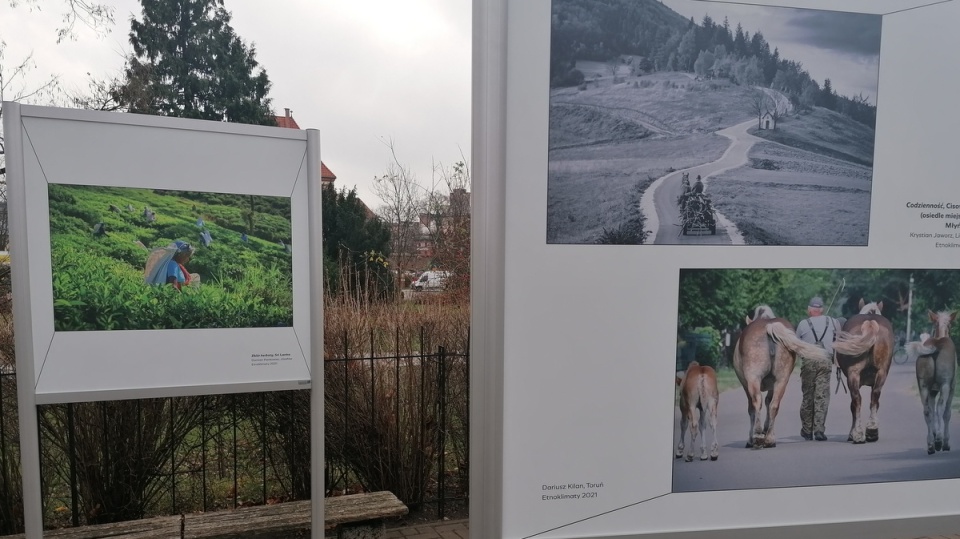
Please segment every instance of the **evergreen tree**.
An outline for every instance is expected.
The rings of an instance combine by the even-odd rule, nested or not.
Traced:
[[[254,47],[245,45],[230,25],[231,15],[223,6],[223,0],[142,0],[142,20],[131,20],[130,42],[134,52],[128,60],[125,72],[126,80],[114,91],[116,100],[131,112],[231,122],[270,125],[275,123],[267,95],[271,82],[256,60]]]
[[[746,56],[748,53],[747,37],[740,23],[738,23],[736,29],[733,44],[733,52],[736,56],[741,57]]]
[[[829,78],[824,80],[824,85],[821,90],[819,98],[819,105],[832,110],[835,109],[837,97],[832,88],[832,84]]]
[[[346,290],[355,291],[365,288],[374,297],[389,289],[392,281],[386,259],[390,253],[390,230],[380,219],[372,215],[356,194],[356,189],[348,190],[325,187],[322,192],[322,228],[324,271],[328,286],[327,293],[336,294]]]

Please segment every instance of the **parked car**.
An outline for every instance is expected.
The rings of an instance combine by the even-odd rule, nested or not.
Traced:
[[[417,291],[437,291],[442,290],[445,286],[446,281],[450,274],[448,271],[425,271],[413,284],[413,289]]]

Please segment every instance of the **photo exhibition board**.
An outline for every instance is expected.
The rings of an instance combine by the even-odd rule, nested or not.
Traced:
[[[482,156],[503,152],[504,175],[479,170],[478,181],[502,182],[502,202],[497,202],[497,187],[477,187],[493,196],[476,212],[475,239],[487,246],[480,253],[496,262],[502,256],[502,309],[494,300],[474,305],[478,339],[484,338],[483,323],[501,324],[502,411],[478,398],[476,420],[488,412],[503,427],[488,439],[500,444],[502,460],[486,458],[481,465],[499,477],[493,504],[478,517],[510,539],[669,535],[789,527],[837,537],[846,522],[880,538],[897,529],[896,522],[920,519],[913,529],[923,531],[923,521],[958,515],[960,453],[946,450],[928,456],[923,408],[915,389],[904,389],[903,401],[890,397],[880,407],[879,442],[855,445],[846,441],[851,419],[846,393],[832,394],[826,443],[806,442],[792,425],[799,425],[798,402],[784,398],[775,448],[745,449],[748,427],[746,396],[731,372],[733,388],[721,393],[720,409],[735,407],[734,419],[719,424],[719,459],[689,462],[674,457],[679,419],[676,381],[682,273],[701,270],[744,270],[745,279],[758,281],[761,270],[780,270],[780,279],[822,269],[821,274],[844,277],[825,286],[780,281],[778,290],[803,299],[802,312],[810,295],[837,302],[831,316],[852,316],[853,292],[872,293],[866,276],[889,270],[943,270],[943,280],[955,279],[960,243],[960,196],[955,187],[956,164],[952,158],[960,110],[950,105],[960,90],[960,73],[947,67],[960,47],[960,2],[848,0],[737,1],[736,9],[785,8],[878,15],[881,30],[876,94],[862,97],[876,107],[872,164],[849,181],[823,187],[819,182],[858,159],[830,152],[830,144],[802,149],[822,157],[812,179],[806,167],[787,179],[756,176],[766,169],[797,172],[797,163],[819,160],[768,142],[762,155],[748,154],[751,160],[724,172],[756,181],[726,203],[720,193],[722,176],[705,186],[721,215],[743,199],[778,200],[767,216],[781,231],[808,227],[815,235],[837,232],[852,211],[867,230],[863,242],[771,241],[770,237],[745,229],[740,245],[665,244],[623,245],[615,239],[635,236],[643,191],[653,183],[633,182],[628,189],[605,195],[611,174],[580,183],[565,200],[551,199],[552,164],[558,152],[566,152],[566,175],[594,174],[596,163],[622,162],[622,174],[634,174],[629,137],[610,142],[596,132],[633,133],[636,139],[668,140],[679,132],[707,139],[712,131],[699,132],[675,114],[671,123],[644,108],[631,109],[629,95],[618,101],[615,93],[650,91],[648,80],[673,93],[710,91],[712,75],[688,74],[689,83],[665,82],[658,65],[635,72],[628,63],[637,59],[604,57],[611,49],[590,49],[584,40],[580,53],[590,57],[566,102],[551,101],[551,0],[503,1],[504,17],[480,22],[478,45],[488,47],[474,56],[486,64],[474,69],[484,77],[502,67],[506,85],[501,109],[494,91],[474,92],[480,109],[502,114],[503,130],[475,144]],[[890,469],[866,478],[854,469],[837,469],[835,475],[812,483],[786,473],[797,468],[791,454],[828,468],[833,452],[853,468],[860,459],[886,461]],[[622,225],[583,223],[585,233],[576,241],[550,241],[552,218],[571,222],[581,219],[570,199],[601,214],[623,214]],[[732,478],[784,474],[784,478],[761,485],[724,479],[719,485],[677,489],[675,470],[686,466],[695,482],[724,470]],[[866,191],[867,207],[835,202],[825,214],[820,207],[789,203],[815,190],[842,196]],[[642,169],[651,180],[694,168],[687,155],[667,147],[677,161]],[[900,304],[886,294],[884,312],[901,321],[907,296],[914,289],[909,271],[894,276],[910,280]],[[841,27],[814,34],[822,50],[839,54]],[[784,131],[791,122],[809,121],[822,108],[792,109],[782,119]],[[700,8],[700,15],[681,14],[701,25],[704,13],[725,3],[688,1]],[[914,336],[930,327],[926,309],[913,313]],[[829,115],[822,128],[837,127],[836,150],[842,154],[843,123]],[[826,77],[841,82],[850,72],[811,73],[821,91]],[[578,96],[607,92],[610,101],[577,104]],[[587,16],[591,2],[565,2],[577,6],[563,16]],[[903,380],[914,379],[913,363],[891,366]],[[788,25],[763,33],[772,50]],[[501,383],[497,368],[477,368],[490,378],[477,385]],[[799,362],[787,387],[799,394]],[[770,185],[794,182],[792,191],[770,191]],[[926,299],[932,310],[960,308]],[[893,439],[908,438],[906,449],[893,451]],[[680,8],[681,1],[636,0]],[[680,222],[659,222],[682,237]],[[870,389],[864,389],[864,422],[869,414]],[[483,237],[503,219],[503,234]],[[745,325],[746,308],[730,328]],[[579,116],[568,114],[570,107],[581,104]],[[501,60],[496,56],[497,43],[506,49]],[[745,218],[732,212],[728,219],[735,223]],[[475,134],[498,122],[475,126]],[[749,36],[761,28],[743,25]],[[738,113],[714,108],[713,115]],[[756,289],[756,282],[744,282],[744,289]]]
[[[38,404],[65,402],[310,388],[310,317],[308,263],[307,131],[19,105],[4,108],[7,154],[13,275],[17,318],[18,350],[31,350],[32,369]],[[222,327],[228,311],[175,330],[227,287],[227,264],[250,260],[250,267],[233,268],[230,278],[242,288],[244,277],[257,271],[258,260],[283,262],[278,278],[286,298],[280,317],[269,322],[240,322],[233,327]],[[184,284],[180,293],[170,285],[148,285],[144,279],[144,259],[176,240],[190,244],[193,260],[180,267],[190,272],[198,260],[209,259],[208,274],[198,286]],[[93,326],[55,325],[55,306],[84,307],[91,291],[71,291],[71,287],[88,287],[122,296],[114,321],[78,310]],[[136,326],[135,316],[146,317],[166,308],[164,301],[176,302],[180,311],[168,310],[169,322],[157,319],[144,329]],[[257,236],[257,218],[263,222],[280,219],[271,242]],[[52,272],[52,235],[55,243],[76,258],[66,263],[54,252],[62,271]],[[284,216],[260,216],[245,206],[272,202]],[[69,269],[71,265],[89,267],[83,286]],[[98,194],[90,205],[81,205],[81,195]],[[246,299],[249,305],[265,303],[267,299]],[[110,329],[128,324],[137,329]],[[76,236],[59,233],[68,227]],[[50,213],[54,203],[62,210]]]

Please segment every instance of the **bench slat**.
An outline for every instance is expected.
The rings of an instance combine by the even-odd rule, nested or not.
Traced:
[[[325,520],[328,527],[343,523],[402,516],[408,514],[408,508],[389,491],[378,492],[327,498],[325,505]]]
[[[213,512],[185,515],[186,538],[193,539],[272,538],[295,532],[309,530],[311,525],[311,500],[299,501]],[[325,498],[325,528],[329,529],[342,524],[402,516],[408,513],[408,508],[391,492],[384,491]],[[180,516],[168,516],[116,523],[44,531],[44,537],[51,539],[105,539],[112,538],[135,539],[168,539],[179,538]],[[24,534],[4,537],[3,539],[24,539]]]

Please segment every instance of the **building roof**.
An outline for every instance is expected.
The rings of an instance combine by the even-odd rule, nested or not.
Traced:
[[[284,108],[285,112],[283,116],[275,116],[277,126],[282,128],[301,129],[293,117],[291,108]],[[321,179],[322,183],[331,184],[336,180],[336,176],[321,160]]]

